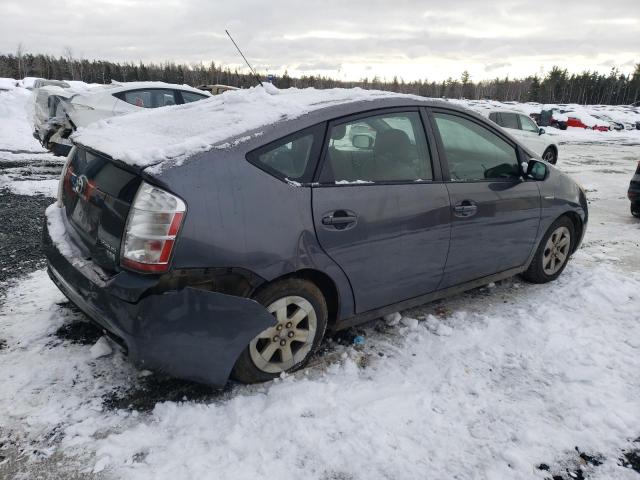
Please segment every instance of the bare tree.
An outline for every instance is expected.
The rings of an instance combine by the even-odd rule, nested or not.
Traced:
[[[63,56],[67,62],[69,67],[69,70],[71,77],[72,80],[75,80],[75,73],[74,64],[73,51],[71,47],[69,46],[65,46],[63,52]]]

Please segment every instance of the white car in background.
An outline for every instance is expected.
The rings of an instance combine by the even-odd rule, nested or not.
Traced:
[[[521,112],[513,110],[497,110],[489,113],[489,119],[493,121],[500,126],[507,129],[510,134],[515,137],[523,143],[532,151],[551,164],[556,164],[558,157],[558,146],[546,132],[541,128],[528,116]]]
[[[128,83],[114,83],[94,92],[76,95],[70,99],[69,104],[68,116],[72,123],[74,128],[85,126],[96,121],[110,117],[139,111],[144,108],[155,108],[183,104],[212,97],[210,93],[185,85],[170,84],[162,82],[130,82]]]
[[[208,92],[185,85],[172,84],[161,82],[128,82],[126,83],[114,83],[82,92],[60,101],[60,110],[64,112],[64,121],[48,138],[47,147],[57,154],[66,155],[71,148],[72,144],[69,137],[77,128],[86,126],[94,122],[107,118],[140,111],[146,108],[156,108],[183,104],[205,99],[213,96]]]

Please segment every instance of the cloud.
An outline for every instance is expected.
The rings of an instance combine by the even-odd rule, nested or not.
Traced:
[[[484,69],[486,72],[490,72],[499,69],[506,67],[511,66],[511,62],[494,62],[496,63],[491,63],[486,65]]]
[[[601,62],[610,60],[621,65],[639,58],[638,23],[627,22],[638,17],[638,0],[606,2],[599,0],[565,0],[560,8],[556,0],[538,0],[534,6],[527,0],[494,0],[489,4],[475,0],[450,0],[440,8],[426,8],[421,0],[365,0],[310,2],[288,0],[266,3],[262,0],[238,0],[234,2],[211,2],[207,0],[157,0],[153,2],[125,0],[57,0],[54,8],[49,0],[3,0],[0,22],[0,45],[6,54],[22,42],[27,51],[60,55],[68,44],[77,56],[124,61],[155,61],[214,62],[246,68],[223,31],[229,29],[249,60],[272,73],[281,73],[287,68],[290,74],[340,69],[341,75],[353,78],[376,75],[383,77],[401,76],[407,80],[426,77],[435,80],[458,76],[467,69],[475,80],[483,79],[491,70],[506,69],[510,76],[526,75],[559,64],[573,70],[597,68]]]

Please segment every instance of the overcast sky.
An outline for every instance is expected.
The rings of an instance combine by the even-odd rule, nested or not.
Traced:
[[[379,76],[391,79],[395,74],[407,80],[419,79],[442,80],[450,76],[458,78],[466,68],[475,80],[505,76],[516,77],[546,72],[554,63],[576,72],[588,69],[606,72],[614,65],[629,73],[640,60],[640,0],[447,0],[438,2],[411,0],[362,1],[246,0],[162,0],[148,1],[126,0],[2,0],[0,7],[0,52],[12,53],[21,41],[26,51],[61,55],[68,45],[76,56],[91,59],[197,62],[217,61],[232,67],[243,65],[223,30],[227,27],[258,70],[278,74],[287,69],[291,75],[319,73],[343,79]]]

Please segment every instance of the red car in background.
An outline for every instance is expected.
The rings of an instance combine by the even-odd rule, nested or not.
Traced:
[[[580,118],[573,116],[569,115],[567,111],[568,119],[566,123],[568,127],[573,127],[603,131],[609,131],[610,127],[607,125],[599,125],[589,126],[584,123]]]

